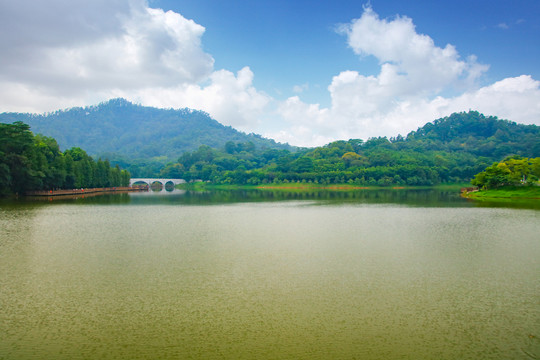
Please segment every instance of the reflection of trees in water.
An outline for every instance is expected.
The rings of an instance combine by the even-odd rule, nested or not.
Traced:
[[[303,200],[321,201],[328,203],[377,203],[381,204],[388,203],[397,203],[422,206],[447,206],[452,204],[459,205],[467,204],[466,200],[460,198],[459,193],[454,191],[430,190],[366,190],[344,191],[318,190],[287,191],[269,190],[234,190],[226,191],[222,190],[202,192],[186,192],[183,198],[183,202],[190,203],[228,203],[241,202]]]
[[[188,191],[166,188],[160,191],[105,194],[89,197],[53,198],[52,204],[65,203],[82,205],[93,204],[105,205],[109,204],[166,205],[207,205],[248,202],[297,201],[311,201],[321,205],[330,204],[334,205],[345,204],[393,204],[422,207],[459,207],[468,206],[491,207],[506,207],[532,209],[540,209],[540,202],[532,200],[515,201],[473,201],[461,198],[458,191],[431,189],[368,189],[348,191],[332,190],[303,190],[299,191],[283,190],[226,190],[200,191]],[[46,198],[41,198],[40,201],[23,200],[28,204],[33,203],[46,205]]]
[[[479,207],[486,207],[491,208],[496,207],[505,208],[528,209],[535,209],[540,210],[540,202],[536,199],[506,199],[500,198],[502,199],[494,199],[478,201],[474,201],[475,205]]]
[[[121,193],[117,192],[113,193],[100,193],[84,194],[48,197],[47,196],[22,198],[20,202],[36,204],[75,204],[79,205],[96,204],[125,204],[130,203],[130,197],[128,192]]]

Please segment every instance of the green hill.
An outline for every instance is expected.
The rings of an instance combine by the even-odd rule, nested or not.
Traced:
[[[229,141],[238,142],[252,142],[256,147],[278,149],[293,149],[288,145],[278,143],[255,134],[246,134],[219,123],[204,112],[190,109],[160,109],[133,104],[125,99],[114,99],[95,106],[79,107],[43,114],[13,113],[0,113],[0,123],[10,123],[21,121],[30,125],[33,132],[38,133],[55,138],[62,149],[66,149],[75,146],[83,148],[92,156],[107,158],[113,162],[154,161],[162,163],[175,160],[184,152],[194,150],[203,145],[222,147]]]
[[[540,157],[540,127],[533,125],[521,125],[494,117],[487,117],[477,112],[472,111],[467,113],[458,113],[429,123],[404,137],[400,136],[389,139],[385,137],[372,138],[365,141],[358,139],[336,141],[321,147],[300,150],[294,153],[284,152],[262,152],[255,149],[239,151],[217,150],[203,147],[194,152],[184,154],[176,164],[171,164],[162,170],[162,174],[172,174],[188,179],[200,179],[216,183],[235,184],[255,184],[305,182],[320,184],[350,183],[361,186],[372,185],[384,186],[395,185],[430,185],[446,183],[468,182],[476,174],[495,162],[509,156]]]
[[[533,125],[524,125],[490,116],[487,117],[475,111],[470,111],[466,113],[455,113],[447,117],[435,120],[408,134],[406,141],[409,145],[419,146],[426,150],[437,150],[453,152],[463,152],[498,160],[510,155],[518,155],[532,157],[540,157],[540,127]]]

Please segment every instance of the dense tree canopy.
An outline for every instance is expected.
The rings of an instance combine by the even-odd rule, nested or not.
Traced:
[[[534,158],[523,158],[519,156],[516,156],[507,158],[500,162],[496,162],[481,172],[475,175],[471,183],[481,188],[490,189],[506,186],[533,185],[537,184],[540,176],[540,157]]]
[[[262,184],[280,182],[308,182],[322,184],[347,183],[359,185],[430,185],[442,183],[468,182],[478,173],[495,161],[510,155],[540,156],[540,127],[520,125],[492,117],[486,117],[476,112],[456,114],[430,123],[405,137],[400,136],[389,139],[385,137],[373,138],[367,140],[353,139],[346,141],[336,141],[321,147],[296,151],[257,148],[253,143],[241,143],[227,142],[221,150],[202,145],[197,151],[184,153],[176,163],[169,164],[161,171],[161,175],[179,177],[189,180],[197,179],[216,183],[237,184]]]
[[[114,186],[129,186],[130,173],[117,167],[111,167],[108,161],[98,160],[97,162],[83,150],[77,147],[61,152],[55,139],[41,135],[33,135],[28,125],[21,122],[16,122],[12,124],[6,124],[0,123],[0,195],[12,193],[23,193],[34,190],[46,190],[58,188],[70,189],[75,188],[105,187]]]

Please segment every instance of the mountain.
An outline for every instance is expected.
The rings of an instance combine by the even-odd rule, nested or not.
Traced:
[[[10,123],[21,121],[30,125],[33,132],[38,133],[55,138],[62,149],[77,147],[83,148],[92,156],[107,158],[112,161],[122,159],[131,164],[135,160],[157,161],[163,163],[176,159],[185,152],[195,150],[201,145],[216,147],[222,147],[229,141],[240,143],[252,142],[256,147],[274,149],[294,149],[287,144],[281,144],[254,134],[246,134],[221,124],[202,111],[187,109],[161,109],[134,104],[124,99],[118,98],[95,106],[79,107],[42,114],[16,113],[0,113],[0,123]]]

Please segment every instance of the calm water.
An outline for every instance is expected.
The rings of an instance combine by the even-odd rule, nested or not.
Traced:
[[[196,194],[177,192],[127,194],[74,200],[0,202],[0,359],[538,359],[540,355],[540,212],[534,204],[525,209],[472,204],[449,192],[425,191],[290,194],[245,192]]]

